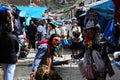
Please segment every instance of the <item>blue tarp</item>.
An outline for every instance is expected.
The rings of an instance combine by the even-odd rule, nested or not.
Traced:
[[[3,10],[8,10],[8,7],[6,6],[0,5],[0,12]]]
[[[111,20],[109,20],[108,24],[105,29],[103,37],[109,41],[110,43],[114,44],[114,35],[113,32],[114,28],[113,24],[114,26],[114,22],[112,18]]]
[[[102,16],[106,19],[110,19],[113,18],[114,12],[114,2],[113,4],[112,0],[101,0],[103,1],[99,1],[95,3],[91,4],[90,5],[90,9],[95,10],[98,14]]]
[[[17,9],[20,10],[19,16],[22,17],[27,17],[38,18],[42,18],[42,14],[45,13],[43,12],[49,8],[44,7],[34,6],[16,6]]]
[[[116,61],[114,58],[111,62],[113,66],[114,64],[120,71],[120,61]]]

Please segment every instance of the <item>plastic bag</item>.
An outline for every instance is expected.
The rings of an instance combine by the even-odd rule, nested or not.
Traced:
[[[90,62],[88,62],[88,64],[85,75],[87,79],[95,79],[96,77],[96,71],[95,73],[94,65]]]
[[[83,62],[84,64],[83,65],[85,69],[85,78],[88,79],[96,79],[96,74],[95,67],[92,62],[90,54],[90,52],[91,51],[87,50],[84,55],[84,59]]]
[[[99,52],[95,50],[92,51],[92,56],[96,67],[96,71],[99,72],[104,72],[105,70],[105,63],[101,56]]]

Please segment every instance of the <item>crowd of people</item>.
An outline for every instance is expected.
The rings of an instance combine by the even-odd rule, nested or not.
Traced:
[[[36,19],[32,18],[29,22],[29,26],[23,24],[19,27],[16,21],[15,16],[13,17],[8,11],[4,11],[7,15],[2,14],[1,19],[4,18],[4,20],[0,22],[0,51],[1,49],[0,63],[3,69],[4,73],[4,80],[13,80],[14,76],[15,69],[18,58],[21,53],[21,49],[28,52],[31,49],[37,50],[32,66],[32,69],[30,73],[30,79],[36,78],[34,79],[37,80],[63,80],[62,78],[57,72],[54,67],[56,65],[68,64],[68,60],[58,61],[54,61],[54,56],[56,56],[63,57],[64,51],[66,47],[70,49],[71,51],[71,59],[76,60],[74,59],[79,59],[84,58],[83,61],[84,64],[80,66],[83,66],[83,73],[82,73],[84,77],[88,80],[106,80],[106,75],[109,74],[111,78],[114,74],[114,72],[112,68],[111,63],[106,50],[106,46],[109,45],[106,40],[103,42],[101,38],[99,36],[101,28],[99,24],[97,19],[94,19],[94,17],[89,16],[89,18],[87,17],[85,25],[85,27],[81,26],[78,25],[78,21],[76,17],[73,17],[73,18],[69,20],[65,20],[60,18],[56,19],[53,17],[47,17],[46,19],[47,14],[43,14],[44,19]]]

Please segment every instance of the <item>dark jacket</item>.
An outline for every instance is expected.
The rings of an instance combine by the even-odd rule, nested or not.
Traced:
[[[17,57],[16,54],[18,53],[19,49],[19,45],[18,40],[16,36],[10,32],[8,33],[2,33],[0,36],[0,63],[9,63],[7,64],[11,63],[9,64],[14,63],[18,62],[17,61]]]
[[[30,40],[31,39],[35,38],[35,36],[37,32],[37,26],[33,24],[32,24],[28,26],[28,32],[27,36]]]

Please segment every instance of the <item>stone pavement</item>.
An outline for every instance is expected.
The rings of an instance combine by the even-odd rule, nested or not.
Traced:
[[[15,73],[15,77],[14,80],[29,80],[29,73],[31,70],[31,65],[33,61],[35,54],[36,50],[35,52],[33,49],[31,49],[29,54],[28,54],[27,58],[21,59],[19,59],[17,65]],[[56,66],[56,69],[58,72],[63,78],[63,80],[85,80],[82,76],[80,72],[77,64],[75,63],[68,62],[70,63],[66,65],[64,65]],[[63,55],[63,58],[59,57],[60,58],[56,58],[56,60],[64,60],[71,59],[70,55],[71,53],[72,52],[68,49],[65,49],[65,51]],[[119,73],[120,75],[120,71],[114,66],[113,66],[115,73],[116,74],[112,77],[111,78],[107,77],[107,80],[120,80]],[[2,71],[0,67],[0,80],[4,80],[2,78],[3,73],[2,75]]]

